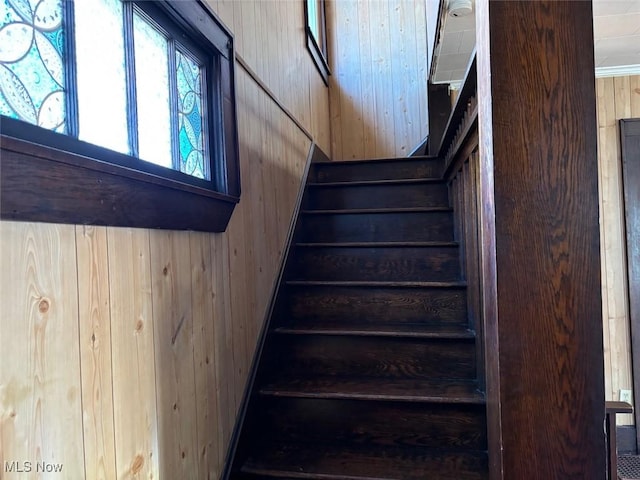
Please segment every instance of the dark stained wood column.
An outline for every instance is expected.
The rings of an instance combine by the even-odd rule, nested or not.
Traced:
[[[429,124],[428,155],[438,155],[440,147],[451,112],[451,102],[448,90],[448,85],[432,84],[428,82],[428,106]]]
[[[477,1],[477,45],[481,171],[484,304],[486,335],[487,376],[491,478],[510,480],[603,480],[606,471],[603,423],[605,418],[596,141],[596,128],[592,14],[591,1]]]

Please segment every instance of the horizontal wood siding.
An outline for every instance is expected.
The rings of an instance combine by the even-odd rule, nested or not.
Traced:
[[[225,234],[10,222],[0,222],[0,337],[3,345],[0,366],[0,466],[8,462],[34,462],[43,461],[63,464],[64,479],[218,478],[285,239],[310,143],[306,135],[247,72],[236,62],[242,186],[242,197]],[[209,2],[234,33],[238,53],[282,105],[325,151],[329,150],[329,94],[305,47],[302,1]]]
[[[427,53],[425,0],[392,0],[386,1],[342,0],[328,3],[329,59],[332,75],[330,79],[331,137],[331,153],[334,160],[364,159],[385,157],[406,156],[421,143],[427,132]]]
[[[620,144],[619,119],[624,118],[640,117],[640,75],[633,76],[600,78],[596,80],[598,128],[599,174],[600,209],[601,217],[602,292],[603,300],[603,324],[605,363],[605,390],[606,400],[618,400],[620,389],[633,390],[628,303],[628,292],[626,270],[626,254]],[[633,424],[633,415],[617,415],[617,421],[619,425]]]

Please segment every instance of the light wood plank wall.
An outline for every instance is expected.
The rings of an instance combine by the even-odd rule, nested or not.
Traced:
[[[628,304],[628,291],[626,269],[626,253],[620,143],[618,119],[640,117],[640,76],[596,78],[597,100],[599,166],[599,187],[600,195],[603,319],[605,366],[605,392],[607,400],[618,400],[620,389],[633,389]],[[618,424],[633,424],[633,415],[618,415]]]
[[[329,58],[332,75],[330,79],[331,136],[331,153],[334,160],[341,160],[407,156],[423,140],[427,132],[427,52],[425,0],[420,0],[342,0],[328,3]]]
[[[284,243],[311,140],[275,105],[262,88],[237,64],[237,88],[242,184],[242,198],[224,234],[9,222],[0,222],[0,438],[0,478],[43,478],[35,463],[62,464],[64,479],[214,479],[219,475]],[[328,93],[305,48],[303,2],[297,1],[211,1],[210,4],[234,34],[238,53],[326,152],[330,150]],[[26,468],[24,462],[32,462],[32,474],[4,472],[5,462],[21,462],[14,467]]]

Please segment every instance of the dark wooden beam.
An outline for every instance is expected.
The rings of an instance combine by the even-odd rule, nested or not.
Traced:
[[[620,123],[620,134],[622,161],[622,167],[627,255],[627,264],[629,303],[629,312],[631,336],[632,368],[634,375],[634,398],[640,398],[640,244],[638,240],[640,236],[640,119],[622,119]],[[636,451],[640,445],[640,429],[636,429]],[[635,424],[640,426],[640,411],[636,408],[635,415]]]
[[[428,88],[428,124],[429,132],[427,148],[427,155],[438,155],[440,147],[451,112],[451,101],[449,95],[447,84],[431,84],[429,81]]]
[[[478,115],[480,137],[483,253],[482,263],[491,479],[561,479],[600,480],[605,477],[604,389],[596,135],[592,10],[590,1],[477,1]]]

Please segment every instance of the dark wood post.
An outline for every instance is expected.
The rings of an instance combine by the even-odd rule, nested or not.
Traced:
[[[429,131],[427,155],[438,155],[443,136],[447,125],[447,122],[451,113],[451,102],[448,90],[448,85],[432,84],[428,82],[428,99]]]
[[[486,356],[491,478],[510,480],[602,480],[606,476],[604,421],[605,417],[596,140],[596,120],[592,14],[591,1],[499,1],[477,0],[477,45],[483,253],[482,266],[486,343]]]

